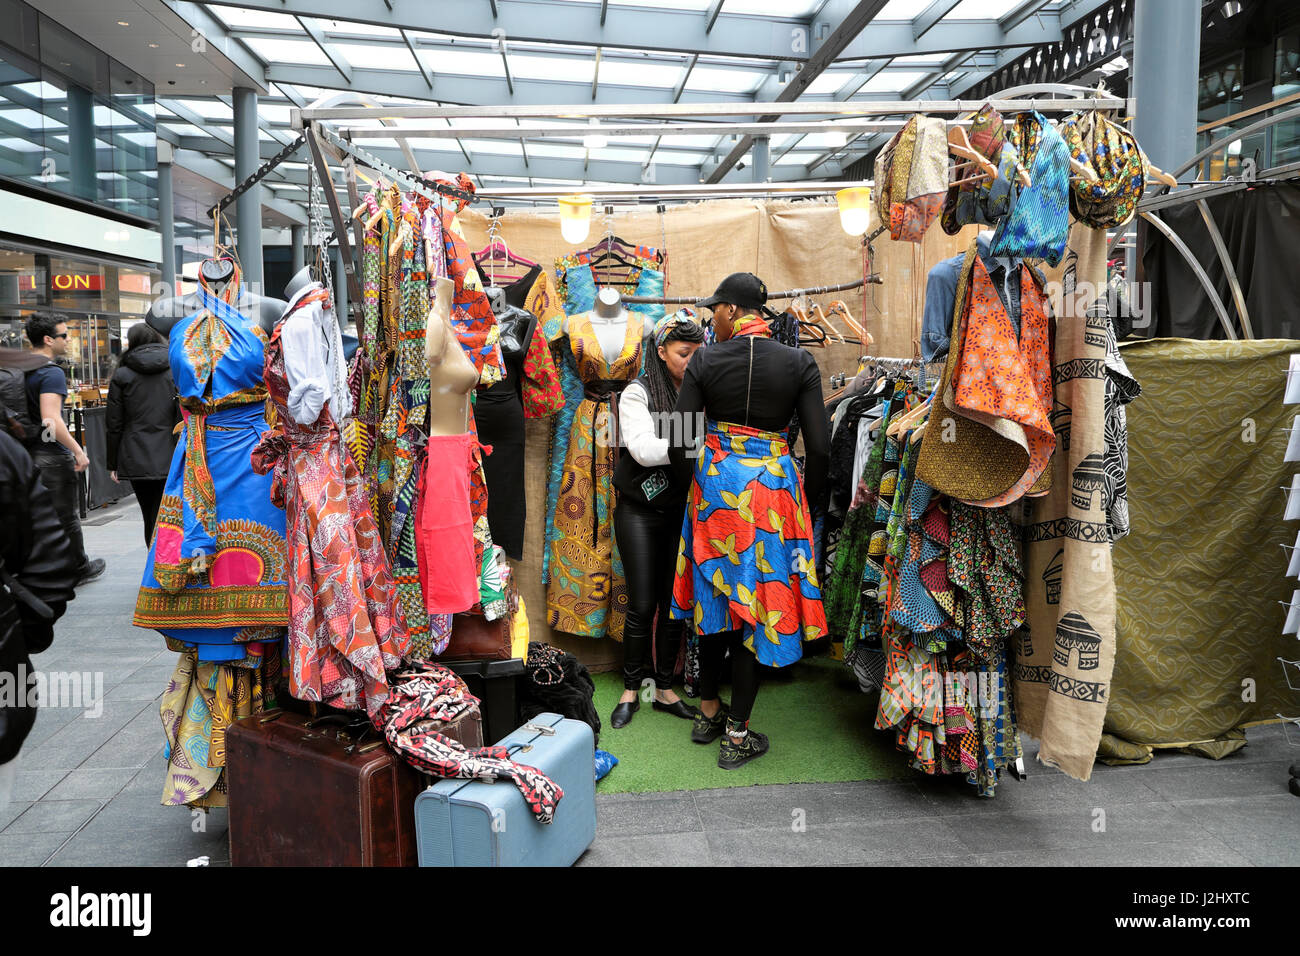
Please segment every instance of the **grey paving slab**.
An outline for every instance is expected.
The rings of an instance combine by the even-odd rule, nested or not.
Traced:
[[[578,861],[577,866],[592,867],[707,866],[715,863],[705,833],[700,832],[599,838]]]
[[[162,723],[156,707],[152,702],[147,702],[138,714],[84,761],[82,768],[139,768],[144,766],[153,754],[163,749],[165,742]]]
[[[1181,803],[1234,798],[1246,798],[1273,795],[1288,795],[1286,765],[1281,763],[1229,763],[1232,757],[1221,761],[1153,774],[1144,779],[1148,786],[1164,799]]]
[[[789,826],[783,829],[714,830],[706,831],[713,862],[718,865],[762,866],[809,866],[862,865],[910,862],[922,857],[950,856],[960,844],[948,822],[936,817],[931,819],[812,827],[800,832]]]
[[[94,820],[64,845],[49,861],[49,866],[186,866],[188,860],[206,855],[215,862],[229,861],[228,833],[225,827],[209,827],[205,832],[194,832],[188,822],[185,811],[178,811],[179,817],[168,825],[161,825],[156,821],[148,827],[125,829],[109,820]]]
[[[3,832],[6,827],[24,813],[29,807],[33,805],[33,801],[20,801],[15,799],[11,799],[10,803],[0,806],[0,832]]]
[[[1121,805],[1165,802],[1165,798],[1151,789],[1145,776],[1139,773],[1096,774],[1087,782],[1077,781],[1052,768],[1036,764],[1027,766],[1027,778],[1020,781],[1005,773],[997,786],[993,798],[976,797],[974,788],[959,777],[947,776],[934,777],[918,774],[914,782],[926,801],[945,812],[968,813],[1004,813],[1010,810],[1031,811],[1047,807],[1062,810],[1089,810],[1096,807],[1112,807]],[[1128,771],[1141,771],[1141,767],[1129,767]]]
[[[12,799],[19,801],[36,801],[43,797],[62,780],[67,772],[60,770],[44,770],[28,771],[21,769],[21,765],[16,771]]]
[[[1109,808],[1102,806],[1091,809],[1043,810],[1030,813],[1011,810],[996,813],[956,814],[946,817],[962,844],[975,854],[997,853],[1011,846],[1024,850],[1064,851],[1125,843],[1161,843],[1173,845],[1199,841],[1206,835],[1195,816],[1167,804],[1121,804]]]
[[[106,693],[106,700],[151,701],[157,701],[166,689],[166,681],[160,683],[153,680],[136,680],[132,678],[116,685]]]
[[[43,801],[91,800],[112,800],[130,780],[130,775],[119,770],[91,769],[78,769],[67,773],[62,780],[43,797]]]
[[[677,833],[702,830],[701,821],[691,794],[658,799],[626,800],[602,804],[598,813],[598,834],[608,833],[621,837],[658,833]]]
[[[695,800],[704,828],[710,830],[790,827],[797,819],[809,827],[833,824],[860,824],[866,819],[913,820],[934,816],[934,808],[922,799],[916,787],[910,783],[878,782],[782,785],[696,792]]]
[[[36,802],[4,828],[3,833],[73,832],[83,825],[104,807],[100,800],[47,800]]]
[[[1179,810],[1193,817],[1212,836],[1254,864],[1261,866],[1300,866],[1300,799],[1289,793],[1232,800],[1175,804]]]
[[[0,867],[31,867],[40,866],[71,837],[71,833],[57,832],[42,832],[38,833],[0,833]]]

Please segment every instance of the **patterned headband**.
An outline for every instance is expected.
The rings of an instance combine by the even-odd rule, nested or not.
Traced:
[[[687,324],[698,325],[695,312],[689,308],[684,307],[673,314],[660,319],[654,327],[654,339],[656,348],[662,347],[670,332],[678,326]]]

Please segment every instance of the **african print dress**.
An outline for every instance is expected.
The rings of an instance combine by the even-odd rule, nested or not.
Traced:
[[[582,576],[581,567],[571,566],[565,571],[562,538],[556,523],[571,443],[583,440],[581,433],[574,438],[575,417],[587,394],[575,357],[575,349],[563,330],[564,316],[588,312],[595,306],[596,283],[587,254],[581,253],[559,261],[559,297],[564,303],[564,312],[542,310],[540,329],[550,343],[560,375],[565,405],[554,414],[551,436],[542,578],[548,592],[548,617],[555,628],[582,636],[621,638],[626,599],[621,561],[616,544],[612,540],[612,498],[601,509],[606,515],[605,531],[612,543],[608,565],[602,562],[596,573],[609,573],[607,602],[614,601],[612,614],[608,608],[585,607],[589,602],[568,591],[575,600],[561,599],[570,609],[561,616],[565,626],[557,625],[551,609],[552,581],[561,576]],[[634,270],[620,290],[624,294],[653,297],[663,295],[664,275],[653,266],[658,265],[655,249],[638,246]],[[643,317],[646,331],[665,313],[663,305],[640,305],[628,310]],[[624,379],[629,382],[643,373],[644,347],[636,367]],[[583,510],[596,511],[595,499]],[[585,605],[581,612],[575,611],[578,603]],[[530,298],[529,309],[539,305]],[[598,345],[594,354],[602,355]]]
[[[271,501],[271,478],[252,473],[248,460],[266,425],[262,329],[202,285],[197,293],[203,309],[177,322],[170,334],[168,355],[187,421],[173,456],[133,618],[135,626],[158,629],[181,658],[160,703],[168,764],[161,803],[165,805],[226,806],[224,732],[236,718],[259,712],[279,673],[280,642],[289,616],[284,511]],[[233,300],[238,293],[237,278],[225,294]]]
[[[292,311],[279,322],[266,349],[265,380],[280,426],[264,434],[252,458],[253,471],[273,476],[272,498],[285,508],[289,532],[290,588],[290,619],[288,637],[290,692],[297,699],[323,702],[342,709],[364,709],[373,719],[388,698],[386,671],[399,667],[408,643],[403,611],[395,590],[390,564],[358,470],[342,442],[329,404],[322,408],[314,424],[300,424],[289,412],[290,391],[281,333]],[[322,288],[298,301],[298,308],[328,294]]]
[[[614,434],[612,406],[621,388],[641,373],[645,324],[637,313],[629,313],[620,354],[609,362],[592,327],[589,312],[569,317],[568,343],[585,394],[574,410],[561,475],[558,506],[553,516],[554,537],[548,544],[551,572],[547,590],[548,622],[558,631],[587,636],[603,636],[606,631],[620,640],[628,601],[621,573],[614,575],[612,521],[615,499],[613,480],[615,449],[609,438]]]
[[[803,641],[824,637],[827,627],[812,545],[813,528],[800,478],[783,434],[710,420],[688,498],[674,583],[671,615],[676,619],[690,619],[701,636],[742,629],[744,645],[766,666],[783,667],[801,659]]]

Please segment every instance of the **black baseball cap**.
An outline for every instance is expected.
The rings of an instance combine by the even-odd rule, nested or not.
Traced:
[[[726,277],[711,296],[697,303],[699,308],[710,308],[723,303],[736,305],[741,308],[759,309],[766,305],[767,297],[767,290],[762,280],[750,273],[735,273]]]

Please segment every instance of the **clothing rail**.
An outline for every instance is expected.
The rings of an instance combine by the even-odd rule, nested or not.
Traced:
[[[877,274],[873,274],[863,279],[834,285],[797,289],[767,294],[768,301],[814,296],[835,292],[849,291],[861,288],[866,284],[883,284],[883,278]],[[694,305],[708,296],[686,297],[680,296],[668,297],[623,296],[622,301],[626,303],[639,304],[675,304]]]
[[[577,119],[602,118],[650,118],[759,116],[763,115],[863,117],[913,113],[944,114],[974,113],[987,103],[1002,113],[1034,109],[1044,113],[1073,111],[1082,108],[1134,112],[1134,100],[1117,97],[1046,96],[1017,99],[931,100],[742,103],[610,104],[474,106],[383,105],[379,107],[297,107],[290,111],[290,124],[295,129],[317,121],[367,120],[375,118],[428,120],[454,118],[507,119],[546,118]],[[374,132],[386,135],[406,135],[406,131],[396,127],[391,134],[379,129]],[[1080,93],[1096,92],[1080,88]]]

